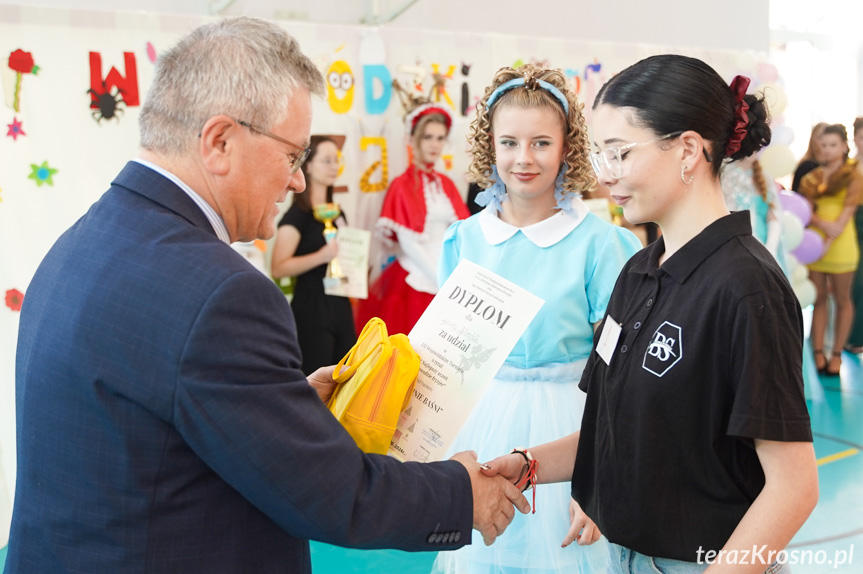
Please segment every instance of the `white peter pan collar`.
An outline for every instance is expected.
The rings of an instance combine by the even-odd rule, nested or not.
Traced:
[[[491,203],[477,215],[485,240],[492,245],[497,245],[506,241],[520,231],[533,243],[540,248],[546,248],[556,244],[570,234],[585,218],[590,211],[589,207],[578,197],[572,195],[570,199],[572,208],[571,213],[560,210],[549,218],[525,227],[517,227],[500,219],[497,211]]]

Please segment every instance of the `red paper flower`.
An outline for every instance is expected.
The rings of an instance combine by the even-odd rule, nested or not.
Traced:
[[[24,294],[16,289],[11,289],[6,291],[5,298],[5,303],[7,307],[13,311],[20,311],[23,302]]]
[[[35,66],[33,58],[31,53],[18,49],[11,53],[10,55],[8,64],[11,69],[19,73],[31,73]]]

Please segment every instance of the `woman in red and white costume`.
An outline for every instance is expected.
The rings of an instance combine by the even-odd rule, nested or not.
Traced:
[[[425,103],[414,108],[406,117],[413,154],[413,162],[404,173],[392,181],[385,197],[380,217],[376,226],[386,245],[396,248],[396,260],[388,266],[370,287],[368,299],[360,302],[357,309],[357,328],[359,333],[369,318],[377,316],[384,320],[390,333],[409,333],[438,290],[437,279],[437,267],[444,234],[451,223],[467,218],[470,214],[457,188],[449,178],[433,169],[443,152],[452,121],[450,114],[442,107],[433,103]]]

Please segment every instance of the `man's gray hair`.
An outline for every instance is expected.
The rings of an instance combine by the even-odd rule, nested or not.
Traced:
[[[323,76],[310,59],[301,52],[298,42],[283,29],[267,21],[245,17],[237,17],[199,26],[158,58],[155,74],[139,118],[142,148],[168,155],[177,155],[189,150],[207,120],[216,115],[225,114],[267,129],[287,118],[290,98],[299,85],[322,97],[326,89]]]

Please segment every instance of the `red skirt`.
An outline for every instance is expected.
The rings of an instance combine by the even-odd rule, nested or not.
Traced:
[[[355,322],[357,333],[361,332],[368,320],[377,316],[385,322],[389,334],[400,333],[408,334],[434,297],[432,294],[416,291],[406,283],[407,271],[395,260],[382,273],[374,283],[370,286],[368,298],[359,301],[356,307]]]

